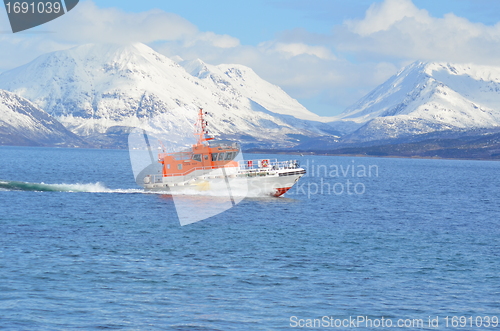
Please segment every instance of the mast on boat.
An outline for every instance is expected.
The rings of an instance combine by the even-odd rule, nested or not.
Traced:
[[[195,133],[196,136],[198,136],[197,143],[197,145],[203,144],[203,142],[211,140],[215,139],[213,138],[206,138],[205,135],[208,134],[208,128],[207,130],[208,122],[204,119],[204,115],[208,115],[208,112],[204,112],[202,108],[200,108],[199,111],[198,116],[197,125],[199,128],[198,132]]]

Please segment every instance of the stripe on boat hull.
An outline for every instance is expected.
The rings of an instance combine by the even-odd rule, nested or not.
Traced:
[[[287,187],[283,188],[277,188],[274,194],[273,195],[273,196],[278,197],[286,193],[291,187]]]

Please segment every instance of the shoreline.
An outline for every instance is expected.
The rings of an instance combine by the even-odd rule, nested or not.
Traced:
[[[413,159],[446,160],[459,160],[482,161],[500,161],[500,157],[493,158],[477,157],[452,157],[430,156],[426,156],[414,155],[410,156],[400,155],[372,155],[356,153],[334,153],[314,151],[294,151],[272,150],[259,150],[252,149],[248,150],[241,150],[245,154],[267,154],[290,155],[299,155],[303,157],[308,156],[336,156],[345,157],[368,158],[388,158],[392,159],[396,158],[403,159]],[[37,146],[15,145],[0,145],[0,148],[4,147],[9,148],[46,148],[65,149],[98,150],[106,150],[127,151],[127,148],[96,147],[82,147],[54,146]]]

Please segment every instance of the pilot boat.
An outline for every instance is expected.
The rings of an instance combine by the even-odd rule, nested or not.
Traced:
[[[239,142],[227,140],[217,140],[211,137],[207,137],[207,122],[203,117],[207,113],[200,109],[198,115],[195,135],[198,141],[188,149],[180,152],[168,153],[163,149],[158,154],[158,165],[149,173],[143,173],[143,181],[142,186],[149,191],[168,191],[174,194],[196,194],[200,192],[216,196],[218,191],[230,191],[232,195],[247,194],[262,196],[267,195],[278,197],[284,194],[306,173],[305,169],[301,168],[297,160],[279,161],[275,159],[265,159],[243,160]]]

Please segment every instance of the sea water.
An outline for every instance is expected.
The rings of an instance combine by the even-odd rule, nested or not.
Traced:
[[[145,194],[134,182],[127,151],[108,150],[0,147],[0,180],[64,186],[71,189],[60,192],[0,189],[0,330],[91,330],[106,329],[129,330],[285,330],[302,328],[317,329],[376,329],[447,330],[456,327],[461,330],[484,329],[488,317],[491,329],[500,316],[500,162],[482,161],[360,158],[325,156],[249,155],[252,159],[266,157],[282,160],[297,158],[308,172],[283,198],[247,198],[233,208],[208,219],[180,227],[172,197],[159,194]]]

